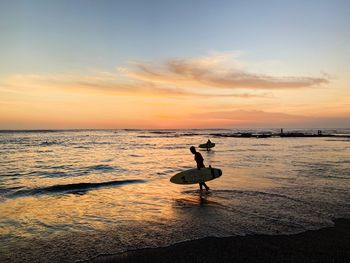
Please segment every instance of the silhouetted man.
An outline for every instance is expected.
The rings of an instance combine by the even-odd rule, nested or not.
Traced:
[[[208,152],[210,150],[210,146],[212,143],[210,140],[209,138],[206,144],[207,148],[206,146]]]
[[[194,146],[191,146],[190,149],[191,153],[195,155],[194,160],[196,161],[197,165],[197,169],[200,170],[201,168],[205,168],[204,161],[204,160],[202,156],[199,152],[197,152]],[[205,183],[206,182],[201,182],[203,183],[199,183],[200,188],[201,192],[202,190],[203,185],[208,192],[209,188]]]

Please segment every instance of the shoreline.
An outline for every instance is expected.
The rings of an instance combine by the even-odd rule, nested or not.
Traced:
[[[166,247],[148,248],[133,250],[111,255],[100,255],[88,261],[92,263],[131,262],[350,262],[350,219],[342,219],[333,220],[336,225],[316,230],[310,230],[298,234],[288,235],[258,235],[236,236],[217,238],[219,237],[210,237],[177,243]]]

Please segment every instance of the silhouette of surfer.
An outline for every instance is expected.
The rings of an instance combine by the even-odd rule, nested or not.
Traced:
[[[194,160],[196,161],[197,165],[197,169],[200,170],[201,168],[205,168],[204,161],[203,157],[202,156],[199,152],[197,152],[194,146],[191,146],[190,149],[191,153],[195,155]],[[205,183],[206,182],[201,182],[203,183],[199,183],[200,189],[201,191],[203,191],[203,185],[208,192],[209,188]]]
[[[212,143],[209,138],[206,144],[207,146],[207,151],[211,150],[210,149],[209,145],[213,144]]]

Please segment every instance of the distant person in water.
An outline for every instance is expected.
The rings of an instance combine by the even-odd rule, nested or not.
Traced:
[[[212,143],[209,138],[206,144],[207,146],[207,151],[211,150],[210,149],[209,145],[213,144]]]
[[[191,153],[195,155],[194,160],[196,161],[197,165],[197,169],[200,170],[201,168],[205,168],[204,161],[203,157],[202,156],[199,152],[197,152],[194,146],[191,146],[190,149]],[[204,182],[200,183],[199,184],[201,192],[203,188],[203,185],[208,192],[209,188]]]

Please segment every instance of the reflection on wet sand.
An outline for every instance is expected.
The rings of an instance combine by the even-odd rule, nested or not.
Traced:
[[[209,198],[212,193],[210,192],[202,192],[198,190],[199,191],[185,191],[183,192],[185,196],[186,197],[175,199],[175,203],[174,206],[175,208],[178,207],[184,208],[189,207],[194,207],[198,206],[200,207],[209,205],[212,202],[208,200],[210,199]],[[191,195],[188,194],[193,194]]]

